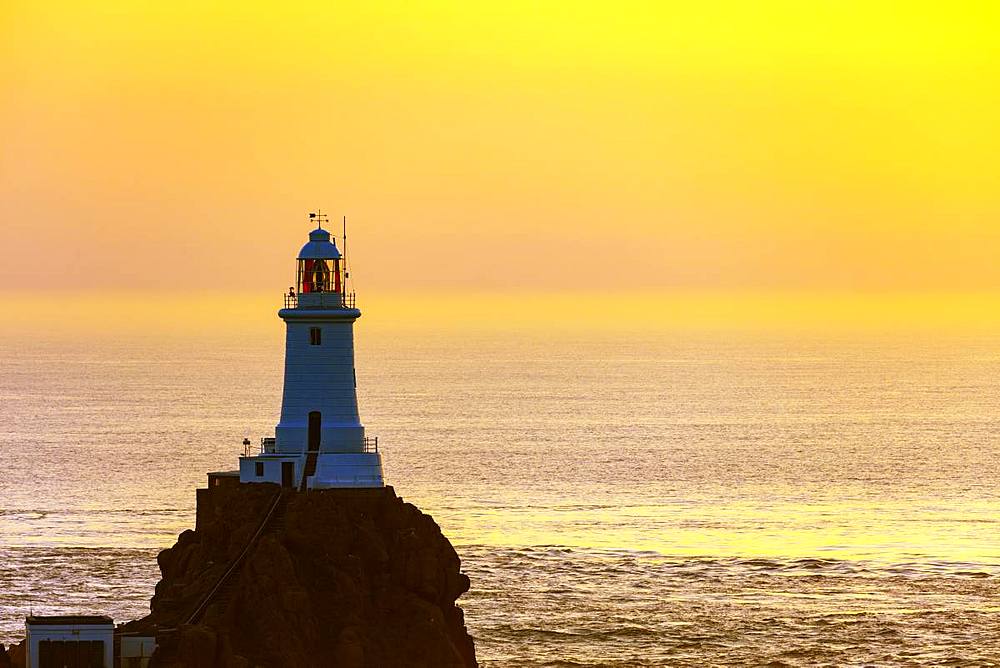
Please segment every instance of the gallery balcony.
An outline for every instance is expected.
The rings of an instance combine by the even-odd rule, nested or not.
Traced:
[[[351,309],[356,308],[356,296],[354,292],[349,293],[329,292],[312,292],[300,294],[288,293],[283,295],[284,309]]]

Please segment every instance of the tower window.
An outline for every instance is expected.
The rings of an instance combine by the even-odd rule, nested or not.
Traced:
[[[262,477],[264,474],[264,464],[261,462],[255,462],[255,473],[257,477]]]
[[[321,328],[315,327],[310,328],[310,345],[321,345]]]

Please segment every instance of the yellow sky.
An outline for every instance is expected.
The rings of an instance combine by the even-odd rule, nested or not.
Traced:
[[[469,291],[823,291],[982,292],[1000,289],[1000,16],[995,3],[749,2],[256,3],[252,2],[43,2],[7,0],[0,13],[0,289],[284,289],[291,279],[292,259],[306,232],[304,213],[318,206],[349,218],[357,290],[384,293],[427,289]]]

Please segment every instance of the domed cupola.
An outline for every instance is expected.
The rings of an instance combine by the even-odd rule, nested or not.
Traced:
[[[335,239],[331,241],[331,233],[321,227],[319,227],[309,233],[309,241],[303,246],[298,255],[298,260],[313,259],[341,259],[341,254],[336,245]]]

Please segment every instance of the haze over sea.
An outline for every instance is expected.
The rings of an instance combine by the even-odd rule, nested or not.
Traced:
[[[473,588],[460,601],[485,666],[782,665],[996,665],[1000,660],[1000,342],[994,329],[655,326],[631,327],[607,297],[594,297],[590,316],[561,327],[530,327],[537,304],[510,298],[507,326],[434,326],[434,313],[384,304],[366,311],[356,330],[358,389],[363,422],[383,449],[387,479],[401,496],[434,516],[461,556]],[[5,303],[11,316],[0,334],[0,564],[0,642],[19,639],[27,612],[101,611],[121,621],[144,615],[159,575],[154,557],[194,522],[195,488],[205,484],[205,472],[234,468],[242,439],[272,435],[280,403],[284,332],[270,299],[252,318],[226,320],[226,309],[172,308],[170,317],[153,318],[157,301],[132,305],[108,324],[66,300],[70,324]]]

